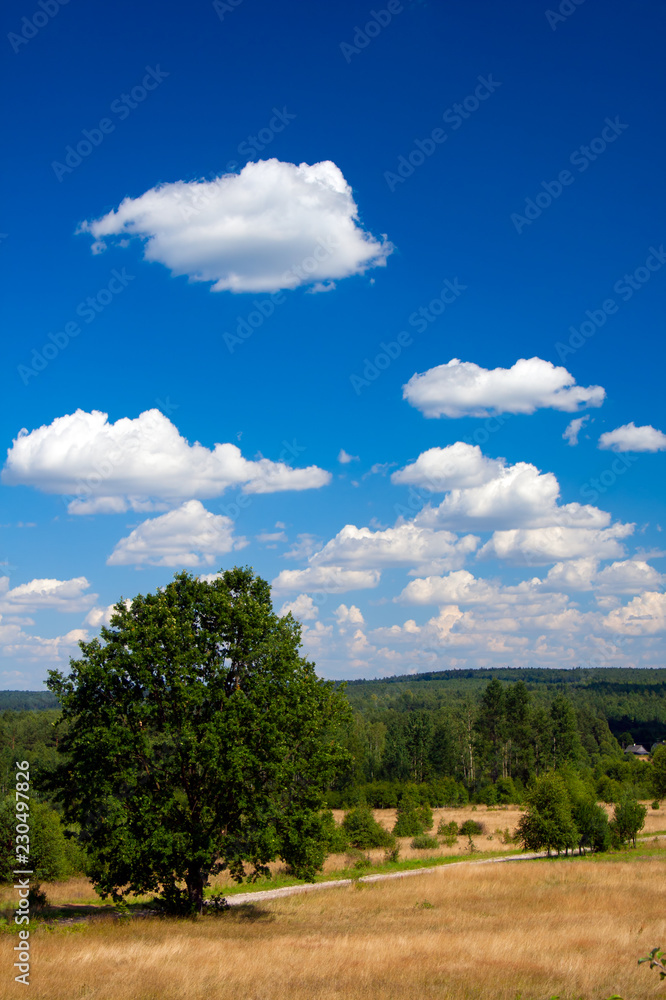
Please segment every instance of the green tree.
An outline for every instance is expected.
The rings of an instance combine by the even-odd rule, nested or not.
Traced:
[[[573,804],[573,818],[580,835],[579,844],[580,849],[588,848],[595,851],[606,851],[611,845],[611,835],[608,818],[605,810],[592,799],[582,799]]]
[[[653,791],[657,799],[662,799],[666,798],[666,744],[657,748],[653,754],[651,766],[651,778],[653,787]]]
[[[567,851],[579,845],[579,834],[572,815],[571,804],[563,778],[555,772],[549,772],[536,779],[526,796],[527,808],[518,825],[518,835],[526,850],[538,851],[547,848],[549,855],[552,850],[556,850],[558,854],[563,850]]]
[[[342,824],[342,828],[351,846],[363,850],[371,848],[392,846],[396,839],[390,833],[375,820],[372,809],[364,803],[347,811]]]
[[[553,741],[552,758],[553,763],[556,768],[570,762],[575,762],[580,759],[582,748],[578,731],[576,711],[570,701],[563,694],[558,694],[553,701],[550,712],[552,741]]]
[[[118,900],[130,893],[160,892],[169,910],[183,912],[202,911],[204,888],[211,876],[226,868],[238,882],[247,876],[245,864],[251,865],[250,879],[267,872],[267,862],[281,856],[301,876],[311,880],[325,857],[325,838],[320,811],[326,786],[349,757],[339,744],[338,731],[349,722],[345,697],[315,676],[314,665],[299,656],[300,627],[290,615],[281,618],[273,612],[269,585],[248,569],[234,568],[208,583],[182,572],[162,590],[116,605],[110,628],[102,628],[101,639],[80,643],[82,658],[72,661],[69,677],[52,670],[48,686],[59,698],[68,727],[59,748],[66,755],[57,775],[66,818],[80,824],[82,840],[90,854],[92,879],[100,895]]]
[[[636,844],[636,836],[644,826],[647,808],[639,802],[633,794],[626,792],[615,806],[613,819],[610,824],[611,834],[617,844],[623,844],[631,840],[635,848]]]

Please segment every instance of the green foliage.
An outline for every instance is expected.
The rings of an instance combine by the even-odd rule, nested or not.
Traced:
[[[659,970],[660,979],[662,980],[666,979],[666,954],[660,949],[654,947],[649,954],[643,958],[638,960],[639,965],[649,961],[649,969],[655,968]]]
[[[427,803],[418,805],[414,797],[407,792],[403,797],[398,807],[396,822],[393,829],[393,834],[398,837],[417,836],[424,834],[433,827],[434,821],[432,811]]]
[[[459,829],[457,822],[453,820],[447,823],[442,817],[438,826],[437,833],[440,835],[447,837],[451,836],[458,837]]]
[[[433,849],[438,847],[439,845],[437,838],[427,834],[421,834],[413,838],[410,845],[412,849],[418,850]]]
[[[87,862],[85,854],[75,841],[66,837],[59,815],[47,805],[34,800],[30,802],[29,820],[30,832],[30,860],[35,879],[45,882],[61,881],[86,872]],[[14,796],[7,796],[0,805],[0,882],[11,882],[15,865],[14,837],[16,825],[15,800]]]
[[[571,804],[565,783],[561,775],[554,772],[549,772],[536,779],[527,794],[527,810],[518,823],[518,835],[526,850],[537,851],[545,848],[550,852],[555,849],[558,854],[563,850],[568,850],[578,846],[579,834],[573,819]]]
[[[316,677],[314,666],[299,655],[300,627],[289,614],[281,619],[272,609],[269,585],[247,569],[235,568],[209,583],[183,572],[162,590],[116,605],[110,628],[102,628],[101,639],[80,643],[81,659],[72,660],[70,676],[51,671],[49,686],[61,702],[67,728],[58,747],[65,757],[58,771],[59,792],[68,822],[77,822],[91,859],[91,875],[99,894],[119,900],[129,893],[160,892],[168,908],[180,912],[202,911],[204,888],[211,876],[227,868],[234,879],[255,878],[268,871],[267,863],[280,856],[301,877],[312,879],[326,857],[320,812],[326,787],[350,760],[338,737],[349,718],[343,695]]]
[[[497,780],[495,786],[498,804],[520,804],[521,797],[517,790],[514,782],[511,777],[502,777]]]
[[[636,837],[644,825],[647,812],[647,808],[643,805],[631,794],[625,794],[615,806],[613,818],[610,823],[610,830],[614,845],[618,846],[631,841],[636,846]]]
[[[459,831],[460,835],[465,836],[477,836],[483,834],[485,831],[485,827],[483,823],[479,821],[468,819],[460,826]]]
[[[651,776],[653,789],[653,793],[657,799],[666,799],[666,745],[661,745],[655,751],[652,757],[651,768]]]
[[[395,838],[382,826],[375,819],[371,808],[366,805],[359,805],[346,813],[342,825],[344,831],[348,839],[349,844],[356,848],[363,849],[392,846]]]
[[[328,853],[343,853],[349,845],[349,840],[347,832],[342,825],[336,824],[333,814],[330,810],[325,810],[321,815],[321,830],[322,840]]]
[[[586,848],[596,851],[607,851],[611,845],[611,833],[608,818],[606,811],[593,800],[589,799],[584,799],[575,803],[573,807],[573,818],[579,833],[579,847]]]
[[[651,802],[651,808],[654,810],[659,810],[660,806],[660,802],[659,800],[655,800]]]

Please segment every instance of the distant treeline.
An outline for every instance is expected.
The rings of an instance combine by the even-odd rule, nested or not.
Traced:
[[[431,805],[464,803],[468,800],[487,803],[521,801],[532,779],[551,770],[572,769],[587,781],[604,801],[615,801],[624,787],[644,799],[653,795],[649,764],[623,752],[629,744],[644,743],[648,749],[666,738],[666,670],[564,670],[500,669],[472,671],[454,671],[349,683],[346,691],[354,712],[354,724],[345,737],[354,759],[354,766],[330,793],[329,805],[342,807],[363,799],[374,806],[393,805],[403,789],[416,786]]]
[[[50,709],[55,709],[59,707],[58,701],[54,695],[50,692],[17,691],[0,691],[0,711],[6,710],[21,711],[34,711]]]

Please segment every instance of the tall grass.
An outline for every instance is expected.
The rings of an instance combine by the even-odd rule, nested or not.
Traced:
[[[666,849],[649,844],[611,860],[573,859],[437,869],[417,878],[290,897],[192,921],[148,917],[120,923],[107,914],[75,928],[37,929],[33,934],[32,1000],[236,1000],[397,1000],[437,997],[445,1000],[545,1000],[555,994],[564,999],[602,1000],[616,993],[628,1000],[647,1000],[665,995],[658,977],[636,959],[666,941]],[[23,996],[24,987],[11,982],[11,937],[4,936],[4,964],[0,979],[0,997]]]

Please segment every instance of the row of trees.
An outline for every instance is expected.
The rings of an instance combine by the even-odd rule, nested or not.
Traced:
[[[647,809],[630,793],[624,793],[615,806],[613,817],[610,821],[604,808],[598,804],[588,788],[573,773],[550,772],[537,778],[527,794],[527,808],[518,825],[518,835],[525,849],[537,851],[547,849],[549,854],[554,850],[558,853],[586,849],[603,851],[612,846],[618,847],[630,841],[635,845],[637,835],[644,826]]]

